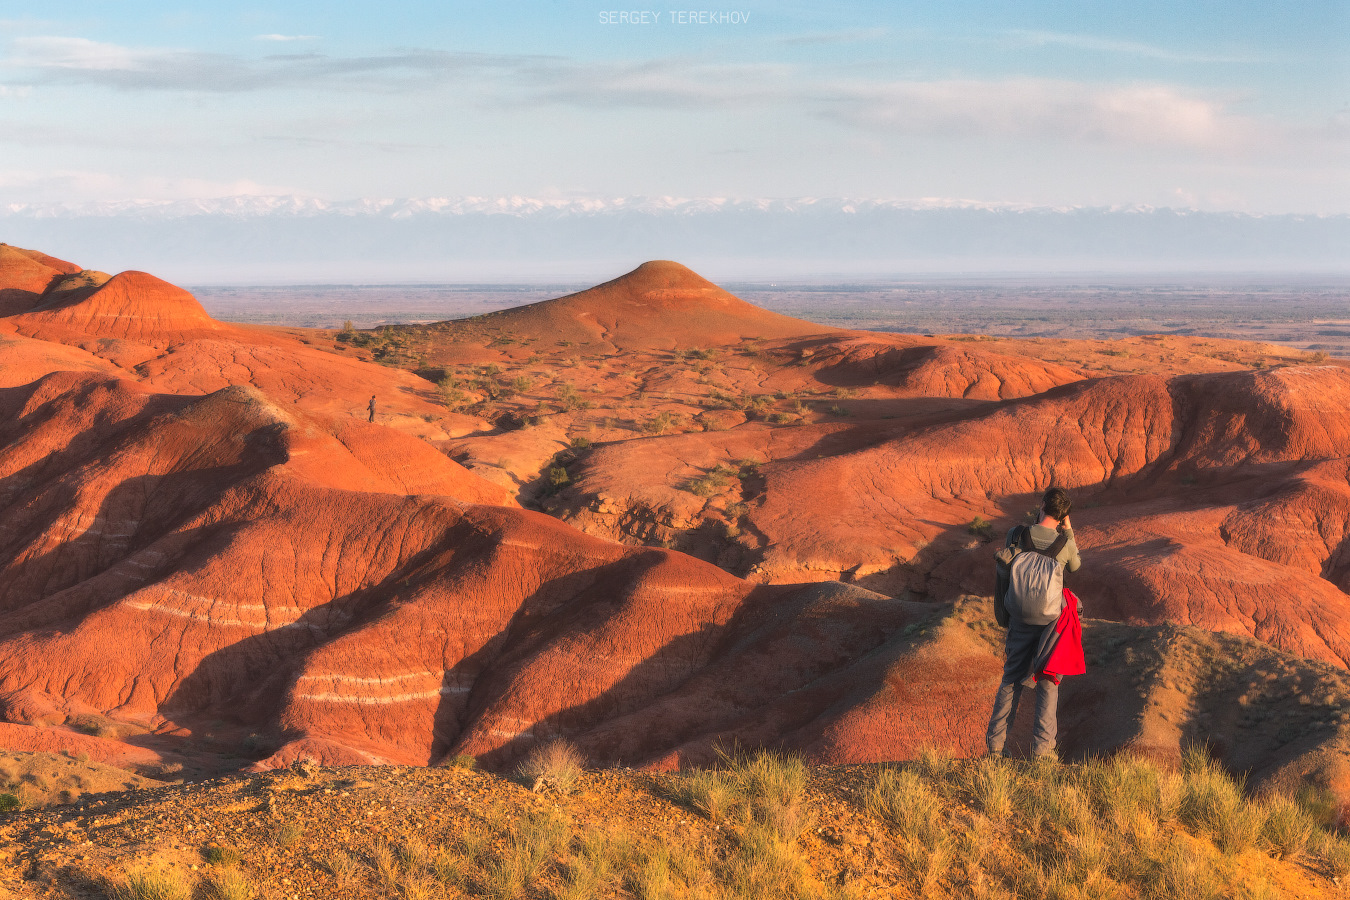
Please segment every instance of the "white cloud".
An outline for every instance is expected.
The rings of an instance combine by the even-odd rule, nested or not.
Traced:
[[[17,38],[10,42],[11,53],[0,59],[0,69],[12,70],[11,83],[96,85],[126,90],[175,90],[220,93],[309,87],[322,89],[384,91],[450,83],[475,72],[511,70],[531,66],[546,57],[460,53],[414,49],[382,55],[354,57],[333,57],[314,52],[267,56],[258,58],[159,48],[135,48],[77,38],[44,36]]]
[[[0,170],[0,190],[22,193],[28,197],[61,200],[76,196],[91,199],[119,199],[135,197],[151,200],[173,200],[185,198],[250,196],[271,196],[296,193],[295,189],[284,186],[262,184],[249,179],[220,180],[187,177],[127,176],[103,171],[74,169],[30,170]]]
[[[10,44],[14,51],[5,61],[6,66],[16,68],[84,70],[93,72],[104,71],[130,71],[142,69],[148,61],[165,56],[167,51],[154,51],[138,50],[104,42],[98,42],[82,38],[45,36],[18,37]]]
[[[964,137],[1006,137],[1063,141],[1219,148],[1250,144],[1257,137],[1254,122],[1228,113],[1218,102],[1191,96],[1170,85],[1097,85],[1078,82],[1035,79],[991,80],[906,81],[836,85],[821,92],[820,115],[859,127],[904,134]]]
[[[11,90],[46,84],[91,84],[126,90],[177,90],[215,93],[297,89],[415,93],[454,87],[456,102],[475,103],[485,109],[555,105],[580,107],[688,110],[772,108],[793,115],[821,118],[874,133],[975,139],[1006,138],[1059,142],[1198,148],[1239,152],[1285,139],[1293,132],[1289,123],[1260,122],[1229,112],[1222,102],[1170,84],[1101,84],[1055,79],[872,80],[824,81],[818,68],[765,63],[709,63],[674,57],[630,63],[577,62],[558,57],[478,54],[411,49],[383,55],[337,57],[311,52],[257,58],[119,46],[80,38],[26,37],[11,41],[12,52],[0,65],[12,71]]]
[[[1245,63],[1270,60],[1270,56],[1253,54],[1239,55],[1183,51],[1145,43],[1104,38],[1088,35],[1019,29],[1015,29],[1006,33],[1016,43],[1037,46],[1055,45],[1094,52],[1103,52],[1137,56],[1175,62],[1226,63]]]

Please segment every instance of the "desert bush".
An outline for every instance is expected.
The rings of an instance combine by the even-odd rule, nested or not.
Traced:
[[[728,487],[736,475],[736,470],[720,464],[711,470],[689,480],[686,484],[686,489],[698,496],[707,497],[720,492]]]
[[[536,748],[518,765],[518,774],[536,791],[547,788],[566,795],[572,791],[583,770],[583,759],[579,751],[570,743],[560,740],[552,740]]]
[[[977,515],[972,520],[967,529],[969,533],[978,537],[985,541],[993,539],[993,527],[992,523]]]
[[[16,792],[8,791],[0,794],[0,813],[17,811],[23,806],[22,801]]]
[[[650,433],[660,435],[671,429],[674,425],[676,420],[674,415],[669,412],[662,412],[650,419],[642,426],[644,430]]]
[[[453,375],[445,375],[436,385],[443,405],[453,410],[458,409],[467,399],[467,395],[460,388],[456,379]]]

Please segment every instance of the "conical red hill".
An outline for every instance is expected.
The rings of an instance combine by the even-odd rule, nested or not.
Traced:
[[[43,254],[0,243],[0,318],[29,310],[39,303],[41,296],[52,284],[63,276],[80,272],[79,267]]]
[[[587,344],[602,343],[621,349],[697,347],[735,343],[745,338],[780,338],[822,333],[822,326],[767,311],[746,302],[705,279],[679,263],[668,261],[649,261],[625,275],[579,293],[455,323],[459,327],[485,327],[547,341],[564,340]]]
[[[54,329],[79,332],[91,335],[120,338],[148,343],[220,330],[219,326],[189,292],[143,272],[129,271],[116,275],[92,292],[80,290],[50,293],[42,304],[29,312],[16,317],[22,332],[45,332]]]

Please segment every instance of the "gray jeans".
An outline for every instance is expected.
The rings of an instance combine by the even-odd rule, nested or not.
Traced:
[[[1044,628],[1015,621],[1009,625],[1005,643],[1006,655],[1004,674],[997,693],[986,737],[986,746],[991,755],[1003,752],[1009,727],[1015,719],[1023,687],[1030,681],[1030,669]],[[1034,756],[1050,755],[1056,750],[1058,685],[1048,679],[1043,679],[1035,684],[1036,704],[1031,750]]]
[[[1035,685],[1036,703],[1031,749],[1032,756],[1046,756],[1054,753],[1056,744],[1058,687],[1051,679],[1042,679]],[[996,755],[1003,752],[1009,726],[1015,718],[1024,683],[1004,681],[999,686],[986,737],[986,742],[989,753]]]

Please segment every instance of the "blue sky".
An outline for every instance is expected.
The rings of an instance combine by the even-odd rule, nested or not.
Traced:
[[[368,197],[840,197],[1050,205],[1147,205],[1258,212],[1350,213],[1350,2],[1324,2],[906,2],[685,4],[685,13],[714,13],[706,23],[679,22],[671,3],[627,5],[574,2],[277,2],[202,6],[158,2],[0,4],[0,204],[281,195],[341,200]],[[648,13],[643,24],[631,24],[621,13]]]

